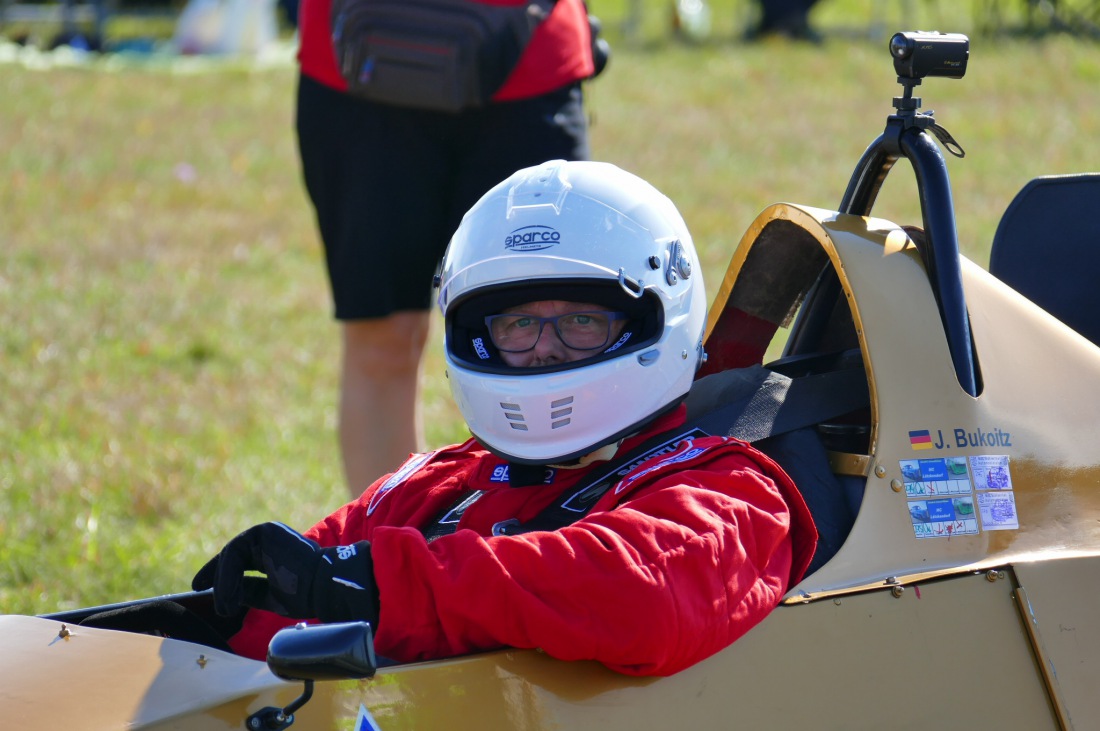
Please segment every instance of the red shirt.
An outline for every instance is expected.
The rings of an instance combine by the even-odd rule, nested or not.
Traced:
[[[558,0],[549,16],[540,24],[516,67],[503,86],[493,97],[494,101],[505,101],[537,96],[589,77],[594,71],[591,47],[591,37],[584,0]],[[302,0],[299,11],[299,45],[298,58],[302,73],[333,88],[343,91],[348,87],[339,71],[331,38],[330,16],[331,0]],[[508,5],[525,4],[528,0],[480,0],[491,4]]]
[[[427,455],[414,455],[396,474],[373,484],[364,494],[317,524],[305,534],[327,547],[369,539],[381,605],[374,646],[380,655],[404,662],[443,657],[502,647],[537,648],[563,660],[593,659],[623,674],[668,676],[722,650],[765,617],[806,570],[816,545],[817,533],[805,504],[787,475],[770,459],[743,442],[723,437],[706,437],[681,444],[674,452],[647,460],[608,490],[584,518],[562,529],[492,537],[492,525],[509,517],[527,521],[598,467],[552,469],[545,484],[511,488],[502,461],[472,441]],[[262,660],[271,635],[292,620],[253,610],[231,644],[238,653]],[[463,514],[455,532],[428,543],[420,531],[472,490],[485,491]],[[622,444],[626,450],[684,421],[682,408]]]

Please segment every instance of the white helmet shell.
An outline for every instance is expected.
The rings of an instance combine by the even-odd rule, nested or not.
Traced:
[[[446,323],[446,358],[451,392],[473,435],[492,452],[519,464],[548,464],[570,460],[626,436],[680,402],[689,389],[703,357],[702,344],[706,318],[706,297],[695,250],[685,223],[672,202],[646,181],[609,163],[554,161],[518,171],[484,195],[465,215],[443,258],[438,302]],[[509,306],[540,300],[566,300],[601,304],[626,312],[632,319],[617,342],[595,357],[554,366],[524,369],[505,366],[484,331],[483,318]]]

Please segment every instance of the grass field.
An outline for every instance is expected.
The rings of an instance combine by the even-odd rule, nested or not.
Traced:
[[[35,613],[188,589],[191,575],[226,539],[255,522],[276,518],[303,529],[345,500],[334,430],[337,339],[316,232],[299,177],[292,130],[293,65],[124,63],[108,60],[61,66],[44,58],[0,64],[0,561],[0,612]],[[920,27],[971,32],[976,17],[968,4],[825,1],[813,18],[827,36],[821,46],[772,41],[748,46],[737,38],[746,5],[717,5],[712,40],[691,46],[670,38],[665,4],[645,4],[639,29],[626,35],[627,5],[595,2],[591,8],[604,17],[616,53],[607,74],[588,86],[594,153],[650,179],[678,203],[695,236],[712,292],[744,229],[767,204],[783,200],[830,208],[837,206],[857,157],[881,130],[898,88],[885,45],[890,31]],[[998,219],[1017,190],[1034,175],[1100,170],[1100,44],[1064,35],[1005,34],[973,37],[969,72],[963,80],[929,79],[917,92],[967,151],[965,159],[949,158],[963,253],[984,266]],[[423,374],[425,419],[432,446],[463,437],[462,423],[450,403],[436,346]],[[920,223],[910,172],[900,168],[888,181],[875,213],[901,223]]]

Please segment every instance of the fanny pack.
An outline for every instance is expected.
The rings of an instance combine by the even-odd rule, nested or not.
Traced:
[[[486,105],[514,68],[538,25],[548,16],[556,0],[531,0],[520,6],[501,6],[463,0],[333,0],[331,18],[333,42],[339,67],[351,94],[383,104],[436,111],[455,112]]]

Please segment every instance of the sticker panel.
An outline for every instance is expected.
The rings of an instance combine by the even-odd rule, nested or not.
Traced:
[[[912,501],[908,503],[910,516],[916,538],[944,538],[956,535],[977,535],[979,530],[972,497],[968,496],[962,497]]]
[[[907,497],[933,497],[943,495],[954,495],[971,494],[972,488],[966,468],[964,458],[937,458],[933,459],[901,460],[900,464]]]
[[[1009,492],[988,492],[978,493],[978,504],[983,527],[987,530],[1013,530],[1018,529],[1019,525],[1013,493]]]
[[[1012,490],[1012,485],[1009,467],[1009,455],[982,455],[969,457],[971,471],[974,476],[975,487],[979,490]]]
[[[948,538],[955,535],[977,535],[983,530],[1015,530],[1019,528],[1008,455],[971,455],[934,458],[900,460],[899,464],[903,480],[910,519],[916,538]],[[923,434],[910,431],[910,439],[923,438]]]

